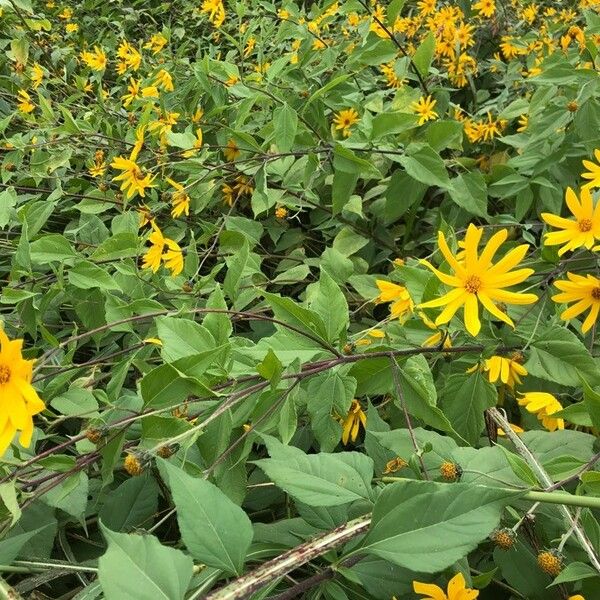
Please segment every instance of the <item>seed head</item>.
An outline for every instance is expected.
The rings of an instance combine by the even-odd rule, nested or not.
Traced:
[[[501,528],[493,531],[489,536],[491,541],[499,548],[503,550],[507,550],[511,549],[514,545],[517,537],[515,532],[511,529],[507,528]]]
[[[449,482],[451,482],[459,480],[462,474],[462,470],[458,464],[453,462],[445,461],[440,467],[440,473],[443,479]]]
[[[536,559],[541,570],[555,578],[561,571],[563,566],[563,558],[560,552],[554,549],[541,551],[538,555]]]
[[[142,453],[135,451],[128,453],[124,460],[124,468],[127,473],[132,476],[137,476],[141,475],[144,471],[146,467],[148,462],[145,456],[142,455]]]

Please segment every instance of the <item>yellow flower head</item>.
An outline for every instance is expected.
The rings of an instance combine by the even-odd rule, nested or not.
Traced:
[[[189,215],[190,201],[190,197],[186,192],[184,186],[167,177],[167,181],[175,190],[172,195],[172,204],[173,206],[171,214],[175,219],[183,214]]]
[[[35,103],[31,102],[31,98],[29,94],[24,90],[19,90],[17,94],[18,103],[18,107],[19,111],[25,114],[31,113],[35,108]]]
[[[44,410],[45,405],[31,385],[33,361],[23,359],[21,351],[23,343],[23,339],[10,340],[2,329],[0,329],[0,397],[2,410],[0,410],[0,457],[4,454],[17,432],[20,431],[19,442],[23,447],[29,447],[33,432],[33,416]]]
[[[227,161],[231,162],[236,160],[236,159],[241,153],[235,140],[229,139],[226,146],[223,150],[223,153]]]
[[[349,440],[355,442],[357,438],[361,424],[364,429],[366,426],[366,416],[358,400],[354,399],[347,415],[343,421],[342,443],[346,446]]]
[[[443,233],[438,231],[438,246],[455,274],[449,275],[438,270],[426,260],[420,261],[426,266],[444,283],[454,289],[440,298],[421,304],[418,308],[433,308],[446,306],[435,322],[436,326],[449,322],[460,307],[464,307],[464,320],[466,328],[472,336],[476,336],[480,332],[479,303],[496,318],[514,327],[513,322],[496,304],[530,304],[538,299],[534,294],[518,293],[504,289],[522,283],[535,271],[525,268],[512,271],[523,259],[528,249],[528,244],[520,245],[509,252],[495,264],[492,261],[496,252],[508,236],[508,230],[502,229],[493,235],[479,256],[478,247],[484,229],[469,224],[464,240],[464,260],[460,261],[451,253]]]
[[[391,302],[390,313],[392,318],[397,318],[402,322],[411,315],[414,309],[414,303],[407,289],[403,286],[383,280],[376,280],[376,284],[380,291],[380,295],[375,300],[376,303],[386,303]]]
[[[160,267],[161,261],[170,270],[173,276],[178,275],[183,269],[183,253],[180,247],[175,241],[165,237],[155,223],[151,222],[153,231],[147,240],[151,243],[151,247],[147,251],[143,259],[142,268],[147,268],[156,273]]]
[[[344,137],[347,137],[351,135],[350,127],[360,121],[360,118],[357,111],[352,108],[340,111],[335,114],[333,121],[336,130],[341,130]]]
[[[528,392],[522,395],[518,400],[519,405],[524,406],[529,413],[537,414],[537,418],[541,421],[543,426],[550,431],[554,431],[557,429],[564,429],[564,420],[560,418],[556,418],[551,416],[555,413],[562,410],[563,408],[559,401],[551,394],[543,392]]]
[[[551,226],[563,230],[546,234],[545,245],[559,245],[564,244],[558,251],[559,257],[568,251],[583,247],[591,249],[595,243],[595,239],[600,239],[600,202],[595,207],[589,187],[585,187],[581,190],[580,201],[572,188],[567,188],[565,199],[568,207],[575,220],[565,218],[549,213],[541,213],[542,219]]]
[[[582,328],[583,333],[589,331],[596,322],[600,311],[600,279],[590,274],[583,276],[568,272],[567,275],[568,280],[555,280],[554,285],[562,292],[551,297],[553,301],[561,303],[572,303],[572,305],[561,313],[561,319],[567,321],[576,317],[585,311],[589,309],[589,313],[583,323]]]
[[[494,0],[480,0],[471,6],[475,10],[479,11],[479,15],[489,18],[493,16],[495,12],[496,8]]]
[[[173,91],[174,89],[172,78],[169,72],[165,69],[161,69],[156,75],[154,80],[154,84],[159,87],[168,92]]]
[[[160,33],[151,36],[150,40],[144,45],[144,49],[151,49],[154,55],[155,54],[159,53],[168,42],[168,40]]]
[[[438,114],[434,110],[437,101],[433,99],[431,95],[425,97],[421,97],[418,101],[411,104],[412,110],[420,117],[417,125],[423,125],[426,121],[438,119]]]
[[[434,584],[424,583],[413,581],[413,589],[416,594],[424,594],[423,600],[475,600],[479,595],[479,591],[472,589],[466,587],[466,582],[462,573],[457,573],[449,582],[447,588],[447,593],[444,593],[443,589]]]
[[[31,70],[31,75],[30,77],[32,84],[33,89],[37,89],[41,84],[44,76],[44,72],[41,66],[36,62],[33,66]]]
[[[580,174],[583,179],[591,180],[583,187],[588,188],[586,187],[595,188],[600,187],[600,164],[587,160],[583,160],[582,162],[583,166],[589,171]],[[600,149],[597,149],[594,151],[594,155],[597,162],[600,163]]]
[[[527,370],[516,360],[512,358],[500,356],[494,356],[485,360],[484,369],[488,374],[489,382],[494,383],[500,381],[512,388],[521,383],[520,377],[528,375]]]
[[[105,70],[107,63],[107,59],[106,55],[103,50],[99,46],[95,46],[93,52],[85,51],[81,52],[80,56],[84,63],[93,70],[100,71]]]

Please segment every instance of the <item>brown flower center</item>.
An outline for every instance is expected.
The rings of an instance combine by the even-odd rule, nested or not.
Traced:
[[[600,287],[596,287],[592,289],[591,294],[593,299],[596,300],[600,300]]]
[[[476,294],[481,287],[482,283],[479,277],[475,275],[470,275],[465,283],[465,289],[470,293]]]
[[[10,379],[11,375],[11,371],[9,367],[5,365],[0,365],[0,384],[6,384]]]
[[[589,232],[592,228],[592,221],[589,219],[582,219],[578,221],[579,230],[582,232]]]

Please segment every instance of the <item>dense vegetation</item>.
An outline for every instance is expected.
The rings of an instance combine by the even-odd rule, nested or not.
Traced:
[[[60,1],[0,0],[1,321],[0,338],[0,598],[264,599],[595,600],[600,586],[600,369],[597,327],[600,305],[600,3],[509,0],[417,0],[320,2],[102,0]]]

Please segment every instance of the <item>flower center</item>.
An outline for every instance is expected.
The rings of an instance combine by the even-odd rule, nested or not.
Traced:
[[[593,299],[596,300],[600,300],[600,287],[596,287],[592,289],[591,294]]]
[[[589,232],[592,228],[592,221],[589,219],[582,219],[578,222],[579,230],[582,232]]]
[[[479,277],[475,275],[470,275],[465,283],[465,288],[467,292],[475,294],[478,292],[481,287],[482,283]]]
[[[0,384],[6,384],[10,379],[11,375],[11,371],[9,367],[5,365],[0,365]]]

